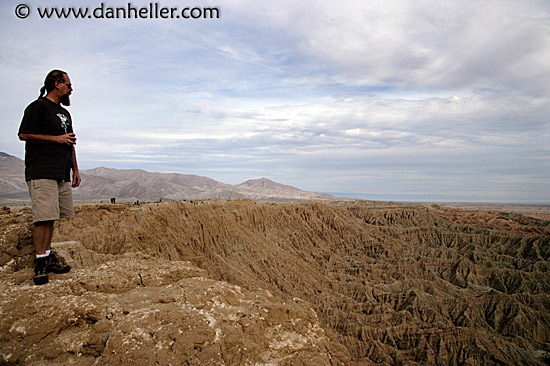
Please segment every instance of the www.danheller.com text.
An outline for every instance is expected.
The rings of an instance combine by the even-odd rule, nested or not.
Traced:
[[[37,8],[37,12],[41,18],[56,18],[61,19],[65,18],[88,19],[191,19],[215,19],[220,18],[220,13],[219,8],[213,7],[206,8],[200,7],[171,7],[163,6],[156,2],[141,6],[136,6],[130,3],[123,6],[112,6],[102,3],[95,7],[65,7]]]

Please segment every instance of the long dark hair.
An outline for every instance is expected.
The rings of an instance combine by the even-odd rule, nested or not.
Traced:
[[[39,98],[41,98],[45,93],[55,89],[55,82],[59,82],[61,83],[65,82],[65,78],[66,72],[59,70],[53,70],[48,73],[44,82],[44,86],[41,87],[40,92]]]

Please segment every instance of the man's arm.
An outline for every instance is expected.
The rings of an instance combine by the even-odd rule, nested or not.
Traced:
[[[79,172],[76,155],[76,150],[73,144],[72,163],[73,176],[72,179],[72,187],[74,187],[75,188],[79,186],[81,182],[81,178]]]
[[[73,133],[68,133],[68,134],[53,136],[55,135],[32,134],[20,133],[18,136],[21,141],[49,142],[57,143],[61,144],[74,145],[76,144],[76,135]]]
[[[64,144],[72,146],[73,151],[72,154],[72,168],[73,172],[72,183],[72,187],[78,187],[81,182],[77,161],[76,155],[76,151],[74,146],[76,143],[76,135],[73,133],[68,133],[68,134],[53,136],[55,135],[31,134],[19,133],[19,139],[23,141],[46,142]]]

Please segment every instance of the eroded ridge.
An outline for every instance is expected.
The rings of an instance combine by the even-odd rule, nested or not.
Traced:
[[[125,253],[140,252],[152,258],[168,261],[187,261],[207,272],[208,278],[237,286],[246,291],[267,291],[286,302],[312,308],[328,338],[334,331],[339,342],[349,350],[353,364],[467,364],[544,365],[549,361],[550,343],[550,222],[514,213],[460,210],[437,206],[374,202],[342,202],[262,203],[245,200],[178,202],[136,206],[114,205],[86,205],[78,207],[76,220],[63,222],[56,231],[55,241],[77,240],[86,248],[106,256],[119,256]],[[347,362],[340,351],[335,351],[331,362]]]

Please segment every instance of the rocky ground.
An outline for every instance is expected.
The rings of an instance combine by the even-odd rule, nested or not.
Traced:
[[[176,202],[139,205],[78,205],[76,219],[60,222],[54,235],[58,251],[74,268],[68,275],[52,275],[49,284],[39,287],[32,285],[32,246],[29,208],[4,208],[0,215],[1,238],[0,249],[0,358],[3,364],[52,364],[109,365],[113,364],[176,365],[544,365],[550,363],[550,222],[513,212],[467,210],[437,206],[358,201],[346,202],[259,203],[246,200]]]

